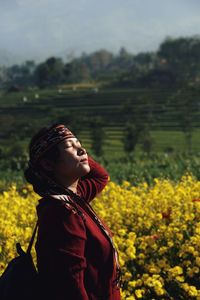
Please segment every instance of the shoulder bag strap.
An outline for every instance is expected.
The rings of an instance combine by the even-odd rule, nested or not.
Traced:
[[[36,233],[38,226],[38,220],[36,224],[31,238],[27,249],[26,254],[30,254],[33,244]]]

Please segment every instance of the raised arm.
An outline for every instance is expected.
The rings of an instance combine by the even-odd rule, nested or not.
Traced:
[[[102,166],[89,156],[88,156],[90,168],[90,172],[85,176],[80,179],[79,181],[77,190],[79,195],[85,199],[88,203],[89,202],[96,197],[95,196],[103,190],[106,185],[108,181],[109,176],[107,172]]]

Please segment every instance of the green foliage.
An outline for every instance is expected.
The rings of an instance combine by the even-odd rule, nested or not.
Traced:
[[[107,160],[103,160],[103,162],[110,174],[111,180],[120,183],[124,180],[130,181],[133,185],[137,185],[139,183],[146,182],[152,185],[154,178],[169,178],[167,179],[178,181],[186,172],[191,173],[199,179],[200,179],[200,155],[196,155],[190,156],[186,154],[178,155],[180,154],[170,154],[172,155],[154,153],[148,154],[141,153],[140,155],[133,155],[125,156],[119,159]]]
[[[61,59],[60,58],[50,57],[52,58],[48,58],[45,62],[38,65],[35,71],[36,77],[36,81],[39,87],[43,88],[47,86],[50,86],[55,85],[64,81],[64,75],[63,71],[64,65]]]
[[[166,178],[177,182],[181,177],[187,173],[191,173],[200,181],[200,154],[196,155],[180,154],[171,153],[173,154],[153,153],[148,154],[142,153],[135,155],[123,156],[117,159],[113,158],[100,157],[98,154],[92,156],[98,161],[108,170],[111,180],[118,183],[122,183],[124,180],[129,181],[134,185],[138,185],[139,183],[146,182],[149,184],[154,184],[154,178]],[[21,185],[25,182],[23,175],[23,171],[26,167],[27,160],[25,157],[19,158],[7,160],[0,160],[0,188],[8,185],[13,181]]]
[[[196,120],[199,116],[197,118],[197,112],[199,109],[199,89],[192,86],[188,86],[187,89],[185,88],[178,89],[176,93],[173,95],[171,100],[175,102],[175,104],[177,111],[177,117],[179,128],[184,132],[185,136],[187,147],[188,152],[191,152],[192,146],[192,134],[195,129],[196,125]]]
[[[149,155],[151,154],[149,153],[151,153],[154,142],[153,138],[151,136],[149,131],[148,130],[144,130],[143,135],[141,141],[141,147],[142,151]]]
[[[194,81],[198,78],[200,74],[199,70],[200,64],[200,37],[195,37],[181,38],[174,39],[172,38],[168,38],[161,44],[158,52],[158,56],[160,57],[162,62],[164,62],[165,68],[172,70],[175,76],[178,83],[190,82]]]
[[[93,152],[96,156],[102,156],[103,154],[103,145],[105,137],[105,133],[103,129],[103,122],[101,118],[99,117],[95,117],[97,118],[93,118],[90,123],[90,130],[92,142],[91,144],[91,148]]]
[[[33,85],[35,81],[35,70],[36,66],[35,62],[31,60],[30,62],[29,60],[24,63],[20,65],[14,65],[5,69],[4,70],[2,80],[3,86],[8,87],[10,86],[12,88],[9,88],[10,91],[15,90],[20,90],[20,87],[18,86],[26,86]]]
[[[123,140],[124,146],[124,148],[125,152],[130,153],[134,151],[139,139],[142,129],[142,127],[131,123],[126,123],[124,130]]]
[[[123,104],[121,108],[122,116],[124,119],[126,123],[125,122],[124,132],[122,140],[124,147],[125,152],[128,154],[134,151],[139,141],[142,142],[144,151],[149,152],[151,151],[151,147],[152,145],[149,132],[150,130],[150,116],[151,112],[150,110],[146,113],[145,114],[145,121],[144,118],[144,108],[142,107],[137,107],[133,108],[133,107],[130,100],[129,100]]]
[[[125,127],[129,123],[140,132],[135,148],[136,153],[142,149],[147,152],[160,152],[172,146],[175,151],[185,151],[188,146],[188,139],[183,139],[188,129],[191,134],[190,152],[195,152],[199,151],[200,143],[200,137],[199,133],[200,123],[200,107],[198,103],[200,89],[196,87],[186,87],[180,90],[180,94],[175,90],[135,89],[107,89],[99,88],[98,92],[93,91],[89,88],[73,90],[73,86],[69,87],[62,87],[62,94],[58,89],[30,90],[8,94],[3,94],[0,98],[1,110],[0,119],[1,131],[0,138],[2,147],[9,147],[18,140],[26,147],[32,135],[43,126],[48,126],[53,123],[64,123],[73,130],[91,151],[91,139],[90,128],[94,128],[94,118],[100,118],[102,124],[97,125],[106,131],[104,143],[99,140],[99,144],[98,148],[103,150],[105,154],[117,155],[119,156],[123,154],[123,145],[122,138],[129,132]],[[191,123],[189,124],[187,118],[188,112]],[[130,142],[133,143],[135,139],[129,138]],[[28,102],[22,101],[25,96]],[[37,93],[38,99],[34,98]],[[100,136],[100,132],[95,135]]]
[[[61,58],[51,57],[37,66],[34,61],[28,61],[21,65],[15,65],[6,69],[1,72],[0,82],[2,81],[4,85],[9,86],[17,84],[21,86],[38,86],[42,88],[46,86],[54,86],[63,83],[75,83],[96,80],[105,80],[107,85],[122,87],[149,88],[180,87],[186,84],[198,84],[200,76],[200,37],[193,36],[193,37],[171,39],[171,38],[165,39],[156,52],[141,52],[136,55],[130,54],[123,46],[120,50],[119,53],[115,55],[107,50],[103,49],[94,52],[90,54],[83,53],[81,56],[76,58],[72,56],[68,62],[63,62]]]

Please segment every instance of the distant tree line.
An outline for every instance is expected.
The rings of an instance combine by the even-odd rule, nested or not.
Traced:
[[[43,88],[64,83],[73,83],[86,82],[94,80],[107,82],[113,86],[128,87],[160,87],[167,86],[174,87],[181,86],[185,84],[196,84],[200,83],[200,36],[192,36],[194,37],[169,38],[165,39],[156,52],[145,52],[134,55],[128,52],[125,48],[121,48],[119,53],[115,54],[103,49],[89,54],[83,53],[79,58],[71,58],[71,61],[65,62],[59,57],[50,57],[38,65],[33,61],[27,61],[20,65],[14,65],[10,67],[0,67],[0,87],[7,87],[16,85],[21,87],[36,86]]]

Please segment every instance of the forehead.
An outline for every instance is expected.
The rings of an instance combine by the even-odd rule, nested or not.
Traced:
[[[77,143],[80,141],[78,139],[74,137],[75,138],[68,138],[64,140],[59,143],[59,147],[60,145],[61,147],[70,143]]]

